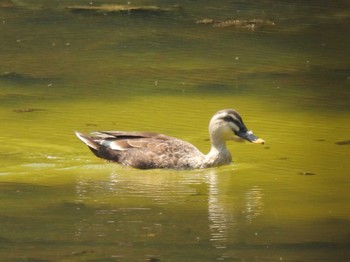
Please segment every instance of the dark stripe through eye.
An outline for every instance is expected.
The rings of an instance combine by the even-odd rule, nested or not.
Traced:
[[[232,117],[233,116],[228,115],[222,118],[225,121],[234,123],[240,130],[241,131],[246,132],[248,130],[243,122],[242,118],[237,114],[234,115],[239,119],[237,120]]]
[[[230,116],[226,116],[222,119],[228,122],[234,122],[234,119]]]
[[[225,121],[234,123],[236,126],[240,128],[242,125],[241,121],[239,121],[235,119],[231,116],[227,115],[229,116],[226,116],[222,119]]]

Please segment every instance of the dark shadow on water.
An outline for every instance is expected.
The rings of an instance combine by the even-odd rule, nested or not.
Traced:
[[[48,81],[57,81],[58,79],[42,77],[31,76],[26,74],[22,74],[14,72],[7,72],[0,74],[0,80],[5,81],[7,81],[13,83],[21,84],[21,85],[25,84],[29,85],[41,83],[48,83]]]

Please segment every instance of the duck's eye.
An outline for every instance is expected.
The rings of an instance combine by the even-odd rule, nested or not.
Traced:
[[[226,116],[222,119],[225,121],[230,122],[234,122],[234,119],[230,116]]]
[[[235,124],[233,125],[237,126],[238,129],[245,128],[244,124],[240,121],[236,119],[229,115],[226,116],[222,118],[222,119],[227,122],[230,123]]]

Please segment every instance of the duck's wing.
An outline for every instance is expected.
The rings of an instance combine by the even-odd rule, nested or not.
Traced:
[[[133,140],[142,139],[155,139],[166,140],[173,139],[172,137],[166,136],[162,134],[150,132],[135,132],[115,131],[97,131],[99,132],[95,132],[91,133],[92,137],[99,139],[106,139],[119,140],[128,139]]]
[[[159,151],[160,146],[165,144],[169,144],[169,140],[176,140],[174,138],[157,133],[145,132],[134,132],[112,131],[101,131],[92,133],[92,138],[101,145],[116,151],[123,151],[133,149],[138,149],[147,150],[153,152]]]

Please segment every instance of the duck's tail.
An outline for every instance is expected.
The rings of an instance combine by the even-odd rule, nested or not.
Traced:
[[[101,146],[99,143],[95,142],[92,138],[85,135],[79,132],[75,131],[76,136],[85,144],[94,152],[95,150],[95,152],[99,151],[99,150]]]
[[[100,142],[102,141],[97,138],[91,137],[83,134],[79,132],[75,131],[76,136],[85,144],[87,145],[94,155],[100,158],[105,159],[110,161],[119,162],[120,155],[120,151],[116,150],[114,150]]]

